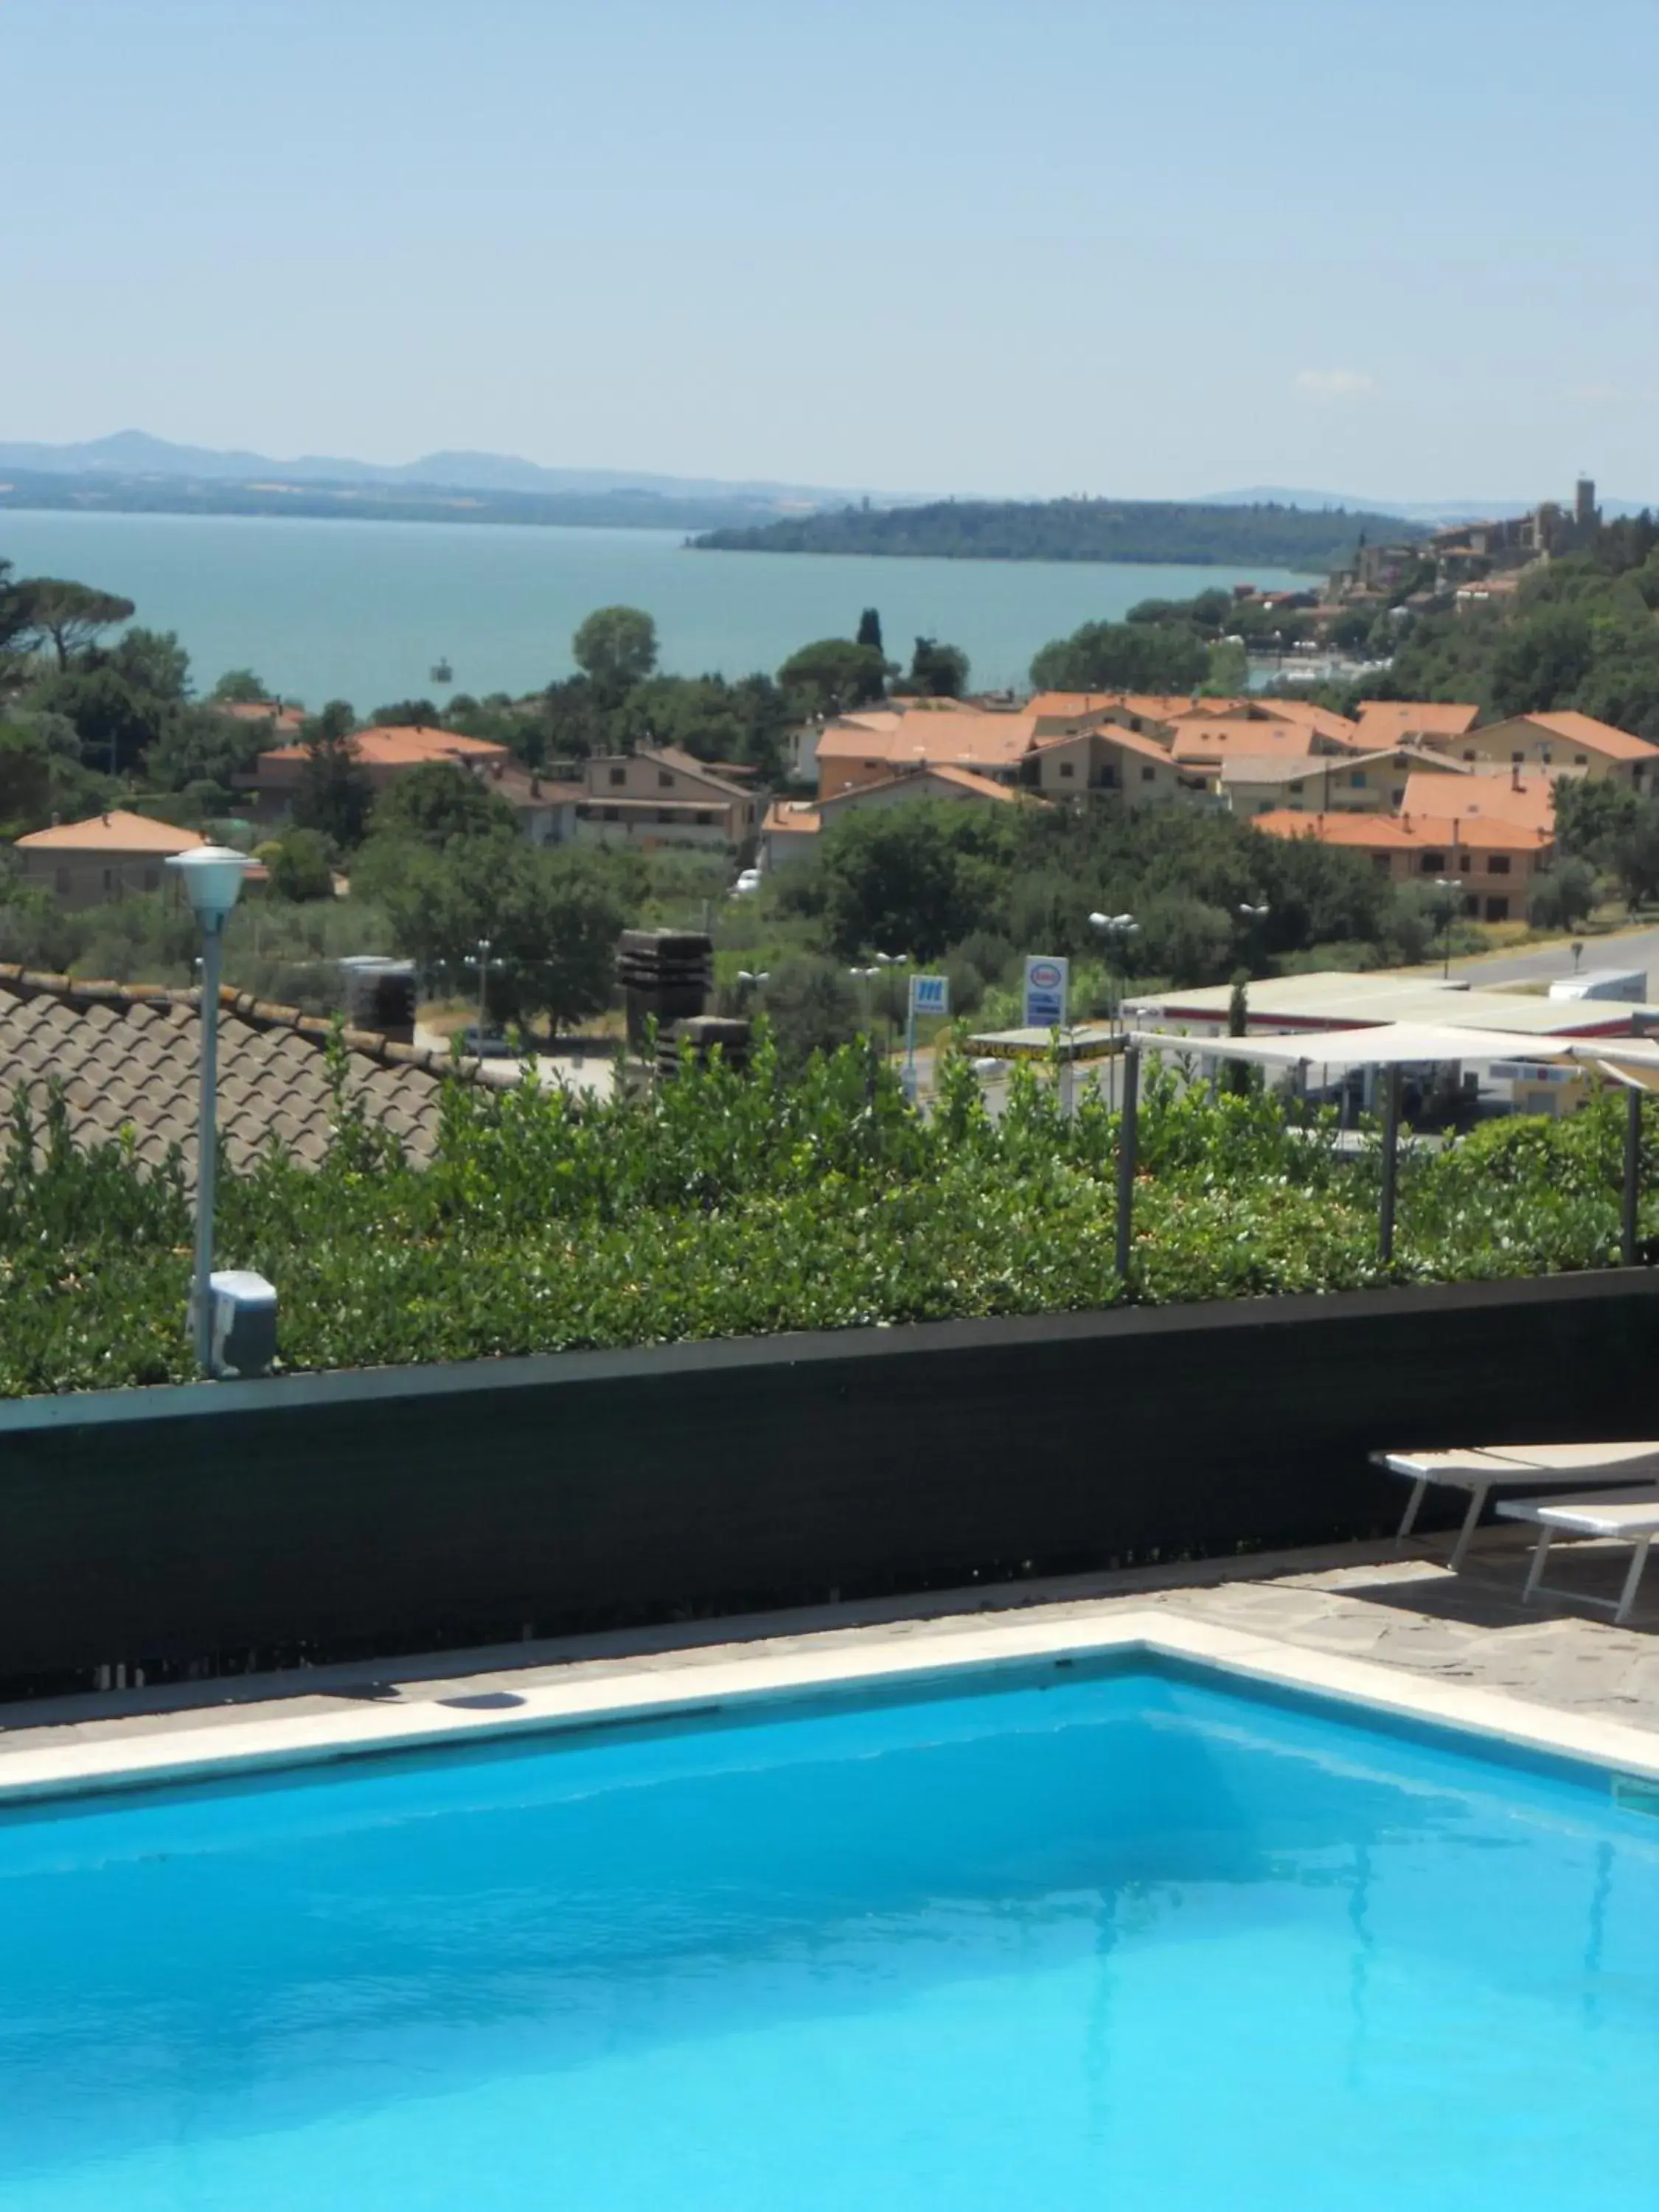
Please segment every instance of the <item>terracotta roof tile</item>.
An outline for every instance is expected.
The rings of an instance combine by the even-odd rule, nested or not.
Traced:
[[[96,1143],[131,1129],[135,1156],[149,1168],[160,1167],[176,1142],[193,1180],[198,1059],[196,994],[68,979],[0,965],[0,1115],[21,1090],[41,1113],[52,1083],[62,1083],[71,1134],[78,1143]],[[220,1017],[220,1125],[227,1158],[240,1170],[258,1160],[273,1133],[289,1145],[300,1164],[316,1165],[326,1153],[334,1109],[325,1057],[331,1024],[226,991]],[[436,1147],[442,1084],[451,1071],[447,1055],[405,1048],[347,1031],[349,1091],[363,1099],[371,1121],[395,1130],[410,1158],[427,1162]]]
[[[152,855],[169,855],[200,847],[208,842],[201,834],[118,809],[73,823],[56,825],[15,840],[19,849],[82,851],[110,854],[139,853]]]

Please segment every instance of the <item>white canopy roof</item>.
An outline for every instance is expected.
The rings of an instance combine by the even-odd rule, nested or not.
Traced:
[[[1539,1037],[1534,1035],[1461,1029],[1446,1024],[1401,1022],[1343,1030],[1249,1037],[1203,1037],[1159,1032],[1130,1032],[1127,1043],[1160,1053],[1231,1059],[1273,1067],[1316,1067],[1330,1071],[1401,1065],[1579,1061],[1600,1066],[1607,1073],[1659,1071],[1659,1047],[1647,1039]]]

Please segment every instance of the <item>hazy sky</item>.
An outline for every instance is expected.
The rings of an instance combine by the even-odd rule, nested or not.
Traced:
[[[517,452],[545,463],[921,489],[1182,496],[1269,481],[1399,498],[1559,495],[1584,468],[1613,496],[1659,497],[1659,0],[0,0],[7,248],[0,298],[0,437],[74,440],[131,426],[191,442],[399,460],[441,446]]]

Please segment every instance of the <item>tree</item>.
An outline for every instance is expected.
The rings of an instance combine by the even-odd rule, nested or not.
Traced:
[[[190,695],[189,655],[174,632],[159,632],[142,627],[128,630],[112,647],[97,652],[96,665],[112,666],[131,687],[171,704],[183,704]]]
[[[878,609],[868,606],[861,613],[855,636],[855,642],[860,646],[870,647],[878,653],[884,652],[881,624]]]
[[[763,1004],[784,1066],[793,1072],[803,1068],[814,1051],[831,1052],[857,1035],[860,1011],[857,996],[842,963],[805,954],[781,962],[764,987]]]
[[[296,902],[332,898],[334,888],[326,842],[318,830],[295,826],[264,851],[270,889],[274,895]]]
[[[1659,802],[1650,800],[1640,805],[1627,823],[1611,836],[1605,853],[1631,905],[1646,902],[1659,895]]]
[[[916,637],[911,665],[902,690],[913,695],[960,698],[967,690],[969,670],[969,656],[961,649],[926,636]]]
[[[368,718],[371,726],[386,727],[415,727],[433,728],[442,726],[444,715],[434,702],[427,699],[406,699],[376,708]]]
[[[1595,902],[1595,881],[1593,870],[1582,860],[1566,859],[1537,875],[1533,880],[1528,900],[1528,919],[1541,928],[1565,930],[1576,927],[1593,912]]]
[[[1205,642],[1192,629],[1157,623],[1086,623],[1067,638],[1050,641],[1036,654],[1030,666],[1031,683],[1038,690],[1134,690],[1166,693],[1188,690],[1202,684],[1208,671],[1208,657]]]
[[[544,1012],[556,1027],[605,1007],[614,988],[616,949],[627,913],[617,889],[621,878],[605,854],[582,850],[534,848],[520,839],[497,836],[457,840],[441,853],[413,844],[404,847],[404,866],[380,890],[399,950],[428,967],[442,963],[458,981],[481,938],[490,939],[492,965],[486,974],[486,1003],[492,1020],[521,1022]]]
[[[173,725],[180,710],[175,705],[130,682],[115,666],[106,663],[90,666],[76,665],[51,678],[29,695],[29,705],[66,719],[76,729],[84,764],[112,776],[131,774]]]
[[[1227,1033],[1231,1037],[1245,1037],[1249,1030],[1248,971],[1241,969],[1235,973],[1229,1000]],[[1219,1089],[1231,1095],[1247,1096],[1255,1086],[1251,1063],[1233,1058],[1222,1061],[1219,1072]]]
[[[296,826],[318,830],[335,850],[347,851],[360,844],[364,836],[374,799],[374,788],[360,759],[351,729],[352,710],[344,702],[326,704],[321,714],[307,726],[302,738],[306,754],[295,794],[293,819]]]
[[[825,929],[831,951],[847,959],[868,948],[933,959],[976,928],[994,927],[1006,899],[1012,807],[985,808],[954,802],[919,800],[846,815],[821,837],[820,873]]]
[[[588,615],[574,633],[571,646],[574,659],[609,704],[614,704],[654,671],[659,653],[655,622],[648,613],[623,605],[601,608]]]
[[[825,639],[799,649],[777,671],[777,682],[799,713],[831,714],[883,698],[889,666],[878,648],[842,639]]]
[[[458,838],[516,834],[517,820],[512,806],[466,769],[453,762],[421,763],[397,778],[375,800],[369,826],[376,840],[414,840],[439,851]]]
[[[1542,608],[1499,644],[1492,662],[1492,696],[1493,710],[1498,718],[1569,705],[1589,672],[1595,654],[1591,622],[1579,609],[1562,606]]]
[[[224,704],[264,704],[271,696],[260,678],[250,668],[226,671],[216,684],[210,695],[211,700]]]
[[[60,672],[68,668],[72,653],[93,643],[102,632],[131,618],[136,610],[133,601],[74,581],[47,578],[21,579],[14,588],[14,614],[21,617],[13,638],[34,646],[52,645]]]
[[[1559,776],[1552,785],[1557,848],[1564,855],[1584,857],[1600,865],[1610,865],[1616,843],[1634,830],[1644,803],[1633,790],[1608,778]]]

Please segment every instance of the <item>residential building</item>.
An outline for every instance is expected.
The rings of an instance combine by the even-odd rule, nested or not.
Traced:
[[[1553,832],[1483,817],[1402,815],[1396,817],[1340,812],[1311,815],[1285,810],[1255,817],[1252,827],[1265,835],[1307,838],[1364,854],[1378,870],[1396,882],[1454,883],[1460,888],[1463,912],[1472,918],[1495,922],[1523,917],[1531,881],[1553,854]]]
[[[415,768],[449,763],[477,771],[507,766],[513,757],[507,746],[444,730],[415,726],[371,727],[352,733],[352,750],[377,794]],[[248,773],[237,779],[238,787],[248,794],[253,819],[262,823],[279,822],[289,816],[309,756],[304,744],[284,744],[262,753]]]
[[[1615,780],[1640,791],[1654,788],[1659,767],[1659,747],[1576,710],[1525,714],[1467,731],[1455,748],[1462,761],[1502,768],[1539,768],[1552,775],[1571,774]]]
[[[1508,774],[1443,761],[1433,768],[1419,767],[1409,775],[1397,811],[1410,817],[1448,817],[1463,823],[1495,820],[1553,836],[1555,778],[1537,770],[1527,775],[1516,767]],[[1445,770],[1462,767],[1462,781],[1448,787]]]
[[[582,792],[575,805],[575,835],[580,842],[635,842],[647,848],[679,844],[733,851],[749,842],[758,829],[759,808],[755,793],[676,747],[659,747],[626,754],[595,757],[586,762]]]
[[[775,801],[763,817],[761,832],[761,866],[768,872],[787,866],[812,852],[823,830],[848,813],[930,799],[1006,806],[1018,803],[1021,795],[1007,785],[971,771],[951,767],[924,768],[901,770],[883,780],[849,787],[831,798],[809,802]]]
[[[1293,759],[1354,755],[1365,750],[1356,738],[1311,721],[1257,714],[1247,710],[1224,714],[1191,714],[1176,724],[1170,755],[1180,766],[1218,771],[1230,756]],[[1329,720],[1346,732],[1354,727],[1333,716]]]
[[[81,908],[100,904],[131,893],[158,891],[167,880],[166,862],[173,856],[208,842],[200,834],[125,811],[113,810],[72,824],[54,825],[16,840],[14,849],[21,878],[51,890],[64,907]]]
[[[579,808],[587,794],[585,781],[572,780],[568,771],[532,771],[515,760],[491,765],[483,776],[490,789],[513,806],[522,835],[534,845],[568,843],[575,837]]]
[[[818,738],[816,756],[820,799],[831,798],[856,785],[884,780],[903,769],[951,766],[1011,784],[1018,781],[1021,763],[1036,739],[1036,721],[1030,711],[988,710],[952,702],[915,702],[903,710],[874,709],[842,716],[824,726]]]
[[[1249,818],[1273,811],[1390,813],[1403,808],[1413,777],[1426,786],[1439,779],[1484,781],[1462,764],[1403,745],[1370,753],[1276,756],[1242,755],[1224,759],[1216,782],[1231,812]]]
[[[213,713],[270,736],[274,742],[289,741],[299,738],[307,718],[303,709],[273,699],[253,702],[229,702],[212,700],[207,702]]]
[[[1475,703],[1414,701],[1365,701],[1358,708],[1356,726],[1360,740],[1372,745],[1418,742],[1443,749],[1450,747],[1479,721],[1480,708]]]
[[[1207,787],[1204,775],[1182,768],[1157,739],[1112,721],[1076,733],[1036,739],[1021,764],[1021,782],[1051,799],[1080,799],[1091,794],[1114,794],[1131,805],[1187,796],[1202,799]]]

